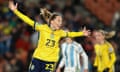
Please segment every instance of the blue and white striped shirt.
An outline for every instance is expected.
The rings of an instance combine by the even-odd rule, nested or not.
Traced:
[[[84,61],[83,60],[84,68],[87,69],[88,69],[88,58],[85,52],[80,44],[74,41],[73,42],[69,44],[65,42],[65,43],[62,44],[61,48],[62,56],[63,56],[60,62],[59,67],[63,67],[65,64],[65,69],[67,67],[72,68],[76,68],[74,69],[79,68],[80,69],[81,68],[80,59],[80,53],[81,55],[82,56]]]

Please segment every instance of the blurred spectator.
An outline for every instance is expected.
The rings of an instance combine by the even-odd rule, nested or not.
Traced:
[[[10,51],[13,53],[14,53],[16,49],[15,45],[17,41],[20,37],[22,33],[21,28],[22,30],[22,24],[19,24],[18,22],[17,26],[12,29],[11,36],[12,36],[11,41]]]
[[[88,56],[91,57],[94,51],[93,42],[91,41],[93,41],[92,37],[88,37],[86,38],[85,39],[83,45],[84,48]]]
[[[3,33],[6,35],[10,35],[12,28],[13,27],[9,25],[9,21],[8,20],[4,20],[3,23]]]
[[[72,12],[66,11],[64,15],[64,19],[66,20],[65,27],[67,27],[71,29],[71,30],[75,30],[73,28],[73,15],[70,13]]]
[[[55,1],[51,0],[47,0],[48,5],[47,3],[46,7],[52,11],[50,12],[59,11],[59,8]]]
[[[38,32],[34,32],[31,36],[30,41],[31,39],[32,47],[35,48],[36,48],[39,37],[38,39],[39,36],[37,35],[39,35]]]
[[[120,21],[120,8],[119,10],[115,12],[114,17],[113,15],[112,26],[113,28],[117,28],[118,31],[120,27],[120,23],[119,25]]]
[[[76,12],[72,2],[72,0],[67,0],[65,5],[63,9],[63,14],[66,12],[71,12],[69,13],[75,14]]]
[[[73,20],[74,20],[73,28],[74,26],[73,30],[78,31],[82,28],[83,23],[83,19],[81,14],[79,13],[77,13],[74,18]]]
[[[18,54],[19,53],[15,53],[15,56],[11,55],[11,53],[7,53],[6,56],[5,60],[6,58],[7,61],[6,62],[5,71],[3,72],[22,72],[26,69],[24,69],[24,65],[23,62],[18,58],[20,58]]]
[[[4,20],[6,21],[3,21],[1,25],[0,38],[0,54],[4,54],[10,50],[10,42],[11,44],[10,40],[11,42],[11,37],[10,33],[12,28],[9,26],[8,21]]]
[[[16,45],[16,49],[22,49],[26,51],[28,51],[30,47],[29,37],[26,33],[26,35],[23,35],[17,40]]]
[[[35,15],[35,21],[41,24],[43,24],[43,20],[41,19],[40,14],[36,14],[38,15]]]
[[[95,29],[95,26],[92,21],[90,17],[86,17],[84,23],[84,25],[82,26],[84,26],[88,29],[92,31]]]
[[[4,71],[5,61],[0,55],[0,72],[3,72]]]
[[[13,16],[9,21],[9,23],[12,28],[16,26],[17,22],[17,17]]]

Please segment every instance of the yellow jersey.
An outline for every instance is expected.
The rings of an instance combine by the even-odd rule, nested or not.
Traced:
[[[33,55],[33,58],[35,58],[46,61],[53,62],[57,62],[59,57],[59,41],[61,37],[67,37],[65,36],[74,37],[83,36],[83,32],[66,32],[60,29],[61,30],[57,30],[53,31],[47,24],[40,24],[36,22],[35,22],[23,14],[17,10],[15,10],[14,13],[21,19],[26,23],[31,26],[36,28],[34,29],[37,30],[39,32],[40,32],[38,43],[38,45]]]
[[[96,55],[94,63],[94,67],[95,65],[98,69],[98,72],[103,72],[104,69],[108,68],[111,70],[108,72],[115,72],[113,70],[114,64],[116,60],[116,58],[114,50],[112,46],[109,42],[106,41],[104,44],[97,44],[94,46]]]

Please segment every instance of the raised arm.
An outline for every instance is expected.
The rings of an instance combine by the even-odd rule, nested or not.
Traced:
[[[33,27],[34,27],[34,21],[30,19],[30,18],[23,14],[19,11],[17,9],[18,4],[17,3],[14,5],[13,1],[9,1],[9,6],[10,10],[14,12],[14,14],[15,14],[22,20],[27,24]]]
[[[85,26],[84,29],[82,31],[78,32],[66,32],[64,31],[61,33],[62,37],[74,37],[85,36],[89,36],[90,35],[90,31],[88,29],[87,31]]]

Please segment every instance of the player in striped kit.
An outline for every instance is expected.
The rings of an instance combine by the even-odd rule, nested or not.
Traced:
[[[61,72],[61,68],[65,65],[65,67],[64,72],[88,72],[88,58],[85,52],[80,44],[72,40],[72,38],[67,38],[69,37],[65,38],[65,42],[62,44],[61,49],[62,54],[62,58],[58,66],[57,71],[57,72]],[[80,61],[80,59],[81,61],[80,56],[81,55],[83,63],[82,62],[83,66],[82,68]]]

